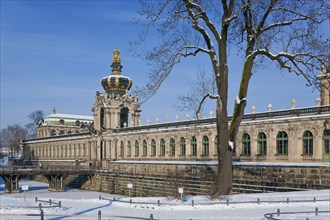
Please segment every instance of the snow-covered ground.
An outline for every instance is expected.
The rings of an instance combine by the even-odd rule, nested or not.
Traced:
[[[204,196],[184,196],[184,202],[171,198],[164,197],[130,198],[122,196],[77,189],[66,188],[66,192],[48,192],[48,184],[21,179],[20,186],[28,185],[29,189],[26,193],[26,202],[24,199],[24,192],[13,194],[4,194],[4,182],[1,178],[0,183],[0,220],[15,219],[40,219],[40,217],[34,216],[28,216],[28,214],[41,214],[37,207],[39,203],[35,203],[35,197],[42,200],[49,201],[50,198],[54,201],[61,201],[62,207],[43,208],[45,215],[45,219],[57,220],[64,219],[98,219],[98,212],[101,211],[102,219],[148,219],[152,213],[154,219],[171,219],[175,220],[204,219],[249,219],[258,220],[267,219],[263,216],[267,213],[276,213],[279,208],[281,212],[291,212],[314,211],[317,207],[319,211],[330,211],[330,201],[291,202],[294,200],[314,200],[330,199],[330,190],[276,193],[252,194],[247,194],[233,195],[221,198],[217,201],[213,201],[209,198]],[[322,219],[326,220],[330,219],[330,214],[327,213],[312,214],[276,215],[274,217],[280,219]],[[112,199],[115,197],[120,201],[114,201],[103,199],[99,200],[99,197]],[[246,202],[248,201],[254,201],[254,203],[233,203],[236,202]],[[283,201],[275,203],[262,201]],[[42,202],[42,206],[48,206],[46,202]],[[128,203],[132,198],[133,204]],[[256,203],[259,197],[260,204]],[[229,205],[225,204],[228,198]],[[160,206],[156,203],[160,200]],[[192,206],[192,200],[194,200],[194,206]],[[289,203],[286,202],[289,197]]]

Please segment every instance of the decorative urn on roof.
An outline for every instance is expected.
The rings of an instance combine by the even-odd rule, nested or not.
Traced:
[[[101,84],[105,91],[109,94],[119,95],[123,95],[127,93],[127,91],[131,88],[132,84],[132,83],[131,79],[125,76],[121,75],[121,68],[122,70],[121,60],[119,56],[120,52],[120,50],[116,49],[113,52],[114,56],[112,59],[112,65],[109,67],[112,67],[112,74],[108,76],[101,79]]]

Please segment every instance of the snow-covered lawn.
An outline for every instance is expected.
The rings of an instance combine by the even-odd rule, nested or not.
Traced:
[[[165,197],[129,198],[124,196],[69,188],[66,188],[66,192],[48,192],[48,184],[21,179],[20,186],[28,185],[29,189],[26,193],[26,202],[24,199],[24,192],[13,194],[4,194],[4,180],[0,179],[0,210],[1,220],[14,219],[40,219],[40,217],[34,216],[29,216],[26,214],[41,214],[38,208],[39,202],[35,203],[35,197],[41,200],[47,201],[50,199],[57,202],[61,201],[62,207],[44,208],[49,205],[43,201],[42,204],[46,219],[58,220],[63,219],[98,219],[98,212],[101,211],[102,219],[134,219],[143,218],[148,219],[152,213],[154,219],[176,219],[181,220],[198,219],[251,219],[256,220],[267,219],[263,216],[267,213],[276,213],[278,209],[282,212],[314,211],[316,207],[320,211],[330,211],[330,201],[291,202],[294,200],[315,200],[330,199],[330,190],[276,193],[248,194],[233,195],[221,198],[217,201],[213,201],[209,198],[204,196],[185,196],[182,205],[180,200]],[[273,217],[283,219],[323,219],[328,220],[330,217],[329,213],[309,214],[281,215]],[[104,199],[99,200],[99,196],[110,199],[116,198],[116,201]],[[253,201],[253,203],[234,203],[237,202],[246,202]],[[264,201],[283,201],[281,202],[262,202]],[[191,204],[194,199],[194,206]],[[229,204],[227,206],[227,200],[229,200]],[[259,197],[260,203],[257,203]],[[289,197],[289,203],[286,202]],[[129,203],[132,198],[132,204]],[[158,206],[158,199],[160,203]]]

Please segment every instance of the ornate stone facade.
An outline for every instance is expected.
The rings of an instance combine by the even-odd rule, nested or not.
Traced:
[[[81,123],[66,125],[65,123],[48,125],[42,122],[38,128],[38,138],[22,141],[23,151],[25,158],[57,164],[72,163],[78,162],[82,165],[90,166],[95,165],[107,168],[110,161],[124,161],[128,160],[145,161],[215,161],[217,156],[216,147],[216,123],[212,113],[209,119],[191,120],[187,117],[184,121],[175,120],[171,122],[141,125],[140,116],[141,112],[137,97],[128,95],[127,91],[131,86],[131,80],[121,75],[121,62],[118,49],[116,50],[112,66],[112,74],[102,79],[101,83],[104,89],[103,93],[97,92],[92,110],[93,114],[93,123]],[[256,113],[254,108],[251,113],[244,116],[236,141],[236,153],[235,160],[244,161],[308,162],[319,161],[329,161],[330,145],[330,120],[329,87],[321,87],[321,101],[322,105],[308,108],[296,109],[294,99],[292,105],[292,109],[287,110],[275,111],[270,107],[268,112]],[[323,73],[319,79],[324,81],[329,79],[329,73]],[[61,120],[66,120],[64,116]]]

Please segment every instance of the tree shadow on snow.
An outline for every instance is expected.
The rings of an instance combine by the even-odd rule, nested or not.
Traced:
[[[110,206],[112,203],[112,201],[108,201],[108,203],[104,205],[100,206],[99,206],[85,210],[78,212],[74,213],[70,215],[58,217],[49,218],[49,220],[59,220],[74,217],[72,216],[77,216],[85,214],[92,211],[98,210],[105,207]],[[97,213],[95,213],[95,220],[97,217]]]

